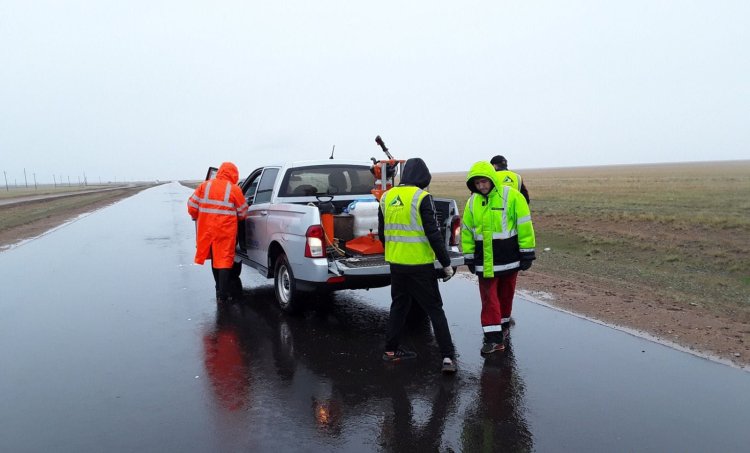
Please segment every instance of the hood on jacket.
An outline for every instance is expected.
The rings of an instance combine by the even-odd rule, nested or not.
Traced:
[[[411,158],[406,161],[404,166],[400,181],[400,185],[413,185],[418,187],[421,189],[425,189],[431,183],[431,175],[427,166],[421,158]]]
[[[237,184],[239,174],[238,169],[234,163],[228,162],[224,162],[220,166],[215,179],[220,179],[229,181],[232,184]]]
[[[466,184],[469,190],[473,193],[480,193],[474,186],[473,179],[483,177],[490,179],[495,188],[499,186],[497,178],[497,174],[492,164],[485,161],[479,161],[472,165],[466,177]]]

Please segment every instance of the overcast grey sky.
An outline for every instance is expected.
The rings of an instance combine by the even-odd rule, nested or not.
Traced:
[[[208,165],[234,160],[243,175],[258,166],[279,161],[328,157],[334,144],[337,157],[361,159],[383,156],[373,139],[380,133],[396,158],[423,157],[433,172],[466,170],[474,162],[502,153],[515,169],[608,164],[750,159],[750,44],[750,1],[633,0],[563,1],[350,1],[0,0],[0,169],[21,181],[24,167],[44,182],[56,175],[86,175],[90,181],[115,179],[193,179],[202,177]]]

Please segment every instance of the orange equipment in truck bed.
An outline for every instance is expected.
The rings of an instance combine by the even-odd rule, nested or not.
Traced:
[[[371,158],[373,165],[370,170],[376,179],[375,186],[371,191],[375,198],[379,201],[383,193],[395,185],[395,177],[400,167],[404,166],[405,160],[400,160],[394,159],[383,142],[382,138],[378,135],[375,139],[376,142],[381,148],[388,158],[387,160],[378,160]]]
[[[374,233],[371,233],[366,235],[347,241],[345,246],[347,250],[352,253],[365,255],[376,254],[384,254],[384,249],[382,244]]]

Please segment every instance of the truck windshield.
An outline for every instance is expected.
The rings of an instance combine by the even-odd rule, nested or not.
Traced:
[[[304,196],[311,196],[324,194],[333,195],[363,195],[370,194],[375,182],[374,177],[367,166],[345,165],[322,165],[306,167],[294,168],[287,171],[281,186],[279,196],[285,197]]]

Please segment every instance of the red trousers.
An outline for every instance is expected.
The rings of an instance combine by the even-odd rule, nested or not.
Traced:
[[[486,339],[493,341],[500,338],[502,330],[501,324],[509,322],[511,315],[516,283],[518,271],[490,278],[485,278],[478,276],[480,295],[482,305],[481,314],[481,323]]]

